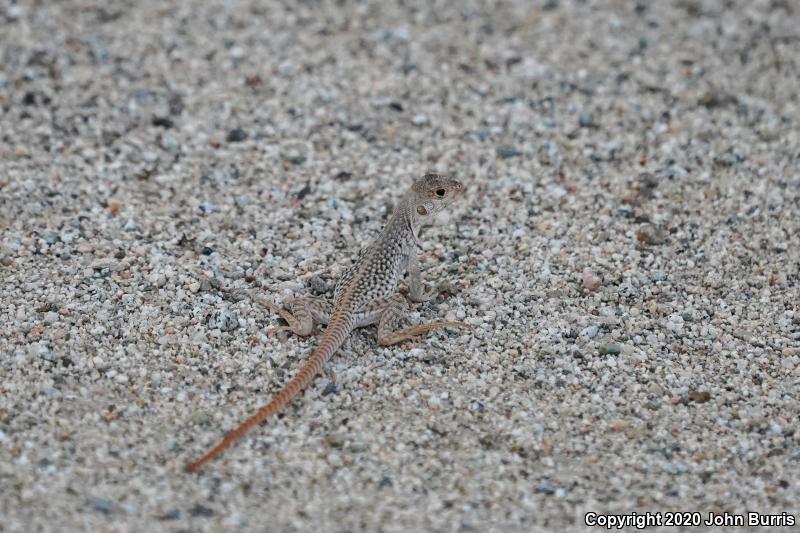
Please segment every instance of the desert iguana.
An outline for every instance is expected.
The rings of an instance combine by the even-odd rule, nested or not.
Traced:
[[[395,344],[438,328],[451,327],[470,329],[468,325],[458,322],[436,322],[397,329],[408,310],[407,298],[396,290],[397,282],[404,273],[408,273],[409,299],[414,302],[428,301],[436,296],[436,290],[425,291],[421,276],[415,248],[419,243],[419,232],[422,226],[431,222],[435,215],[456,200],[463,193],[463,186],[457,181],[434,174],[427,174],[416,181],[398,204],[386,226],[375,240],[360,251],[356,262],[344,272],[335,287],[333,305],[316,298],[294,298],[290,303],[291,312],[267,300],[258,301],[282,316],[289,324],[282,327],[302,336],[310,336],[315,322],[327,325],[319,344],[308,360],[293,379],[263,407],[242,423],[202,457],[185,467],[188,472],[196,471],[238,440],[249,430],[285,407],[304,390],[354,329],[377,323],[377,337],[380,345],[385,346]]]

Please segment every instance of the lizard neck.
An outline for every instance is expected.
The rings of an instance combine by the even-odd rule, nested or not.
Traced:
[[[396,206],[390,219],[386,225],[383,232],[383,238],[401,239],[405,237],[420,246],[419,235],[421,224],[415,210],[414,194],[406,194]]]

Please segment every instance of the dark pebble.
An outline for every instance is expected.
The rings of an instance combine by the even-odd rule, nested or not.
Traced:
[[[152,125],[155,126],[164,128],[168,129],[174,127],[174,122],[170,118],[166,117],[154,117],[152,120]]]
[[[327,284],[320,276],[316,275],[311,278],[310,284],[312,293],[318,295],[326,293],[328,289]]]
[[[497,152],[498,156],[505,159],[520,156],[522,152],[512,147],[504,146],[506,147],[498,147]]]
[[[701,391],[691,390],[688,394],[688,399],[696,403],[705,403],[711,399],[711,394],[707,391]]]
[[[248,138],[247,132],[240,128],[236,128],[228,132],[227,141],[232,143],[235,142],[242,142]]]
[[[343,182],[346,181],[350,180],[352,176],[352,173],[344,171],[341,171],[334,176],[334,180]]]
[[[547,484],[542,484],[538,486],[533,490],[537,493],[549,495],[555,494],[555,489],[551,486]]]
[[[595,125],[593,113],[586,111],[580,113],[579,118],[579,124],[581,127],[588,128],[596,126]]]
[[[159,516],[158,519],[163,521],[176,520],[180,518],[180,511],[176,509],[175,509],[168,511],[162,515]]]
[[[215,514],[213,510],[204,506],[200,504],[196,504],[195,506],[190,509],[190,515],[194,517],[210,517]]]

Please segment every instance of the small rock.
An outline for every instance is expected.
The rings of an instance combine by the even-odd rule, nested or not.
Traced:
[[[667,329],[677,334],[683,333],[684,323],[684,319],[681,315],[677,314],[672,314],[668,319],[666,326]]]
[[[324,279],[317,275],[316,275],[311,278],[310,282],[310,286],[311,290],[315,295],[319,295],[324,294],[328,291],[328,286]]]
[[[205,411],[200,410],[193,413],[190,419],[191,424],[196,425],[207,425],[211,419],[208,413]]]
[[[159,516],[158,519],[162,521],[176,520],[180,518],[181,514],[179,510],[175,509],[172,509]]]
[[[244,130],[240,128],[235,128],[229,131],[226,138],[228,142],[232,143],[241,142],[248,138],[248,133]]]
[[[649,224],[645,224],[636,232],[636,236],[639,242],[646,245],[658,245],[662,244],[666,241],[667,235],[666,231],[662,228]]]
[[[338,388],[336,384],[333,382],[329,382],[326,386],[322,392],[322,396],[334,395],[338,392]]]
[[[203,203],[197,206],[196,214],[203,216],[212,213],[216,211],[216,207],[214,205],[207,203]]]
[[[515,148],[508,146],[505,146],[497,148],[497,152],[498,156],[504,159],[515,157],[522,155],[520,151]]]
[[[210,517],[215,514],[213,510],[200,504],[196,504],[188,511],[192,517]]]
[[[586,128],[595,127],[594,117],[592,113],[588,111],[582,111],[579,116],[579,123],[580,127]]]
[[[113,512],[115,508],[114,504],[111,500],[100,498],[93,497],[89,499],[92,507],[95,511],[101,512],[105,514],[109,514]]]
[[[473,412],[482,412],[486,409],[484,405],[481,401],[477,400],[471,400],[469,404],[469,410]]]
[[[691,390],[688,394],[688,399],[696,403],[704,403],[710,400],[711,394],[707,391],[703,391]]]
[[[334,176],[334,180],[341,182],[349,181],[352,177],[352,173],[350,172],[344,171],[340,171]]]
[[[174,153],[178,151],[179,147],[179,143],[177,139],[173,135],[166,133],[161,136],[160,144],[162,148],[169,152]]]
[[[544,483],[537,486],[534,490],[534,492],[542,494],[550,495],[555,494],[556,490],[551,486],[548,484]]]
[[[236,197],[235,201],[238,208],[243,209],[249,205],[251,204],[251,200],[249,196],[245,195],[240,195]]]
[[[602,279],[590,269],[586,268],[582,274],[582,279],[583,287],[590,291],[594,292],[600,287],[602,283]]]
[[[238,315],[236,312],[226,309],[213,312],[209,320],[209,327],[213,329],[218,329],[222,331],[231,331],[238,328]]]
[[[421,126],[426,125],[430,122],[427,116],[423,114],[416,114],[412,119],[412,123],[416,126]]]
[[[157,127],[168,128],[172,128],[174,125],[173,121],[168,117],[164,117],[156,116],[158,117],[153,117],[152,121],[152,125]]]
[[[8,247],[0,243],[0,263],[4,266],[9,266],[13,263],[12,254],[12,250]]]
[[[294,165],[301,165],[307,160],[306,149],[301,143],[292,143],[282,149],[282,158],[290,163]]]
[[[622,351],[622,345],[615,343],[611,343],[609,344],[604,344],[599,346],[598,350],[601,355],[619,355]]]
[[[659,182],[658,178],[653,174],[649,172],[643,172],[638,175],[636,179],[640,192],[648,196],[651,195],[653,190],[658,186]]]

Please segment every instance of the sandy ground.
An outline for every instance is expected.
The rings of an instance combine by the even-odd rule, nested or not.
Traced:
[[[800,105],[800,6],[792,1],[677,1],[359,2],[1,2],[0,13],[0,531],[339,531],[581,531],[585,514],[670,511],[794,513],[800,501]],[[262,404],[294,373],[315,341],[271,332],[281,321],[252,300],[245,288],[280,301],[294,294],[329,294],[336,276],[380,229],[400,192],[426,170],[458,176],[468,189],[465,199],[423,236],[422,265],[426,279],[442,292],[435,301],[417,306],[411,320],[461,319],[476,327],[474,336],[448,330],[393,348],[377,347],[373,328],[359,329],[300,400],[196,476],[180,469]]]

